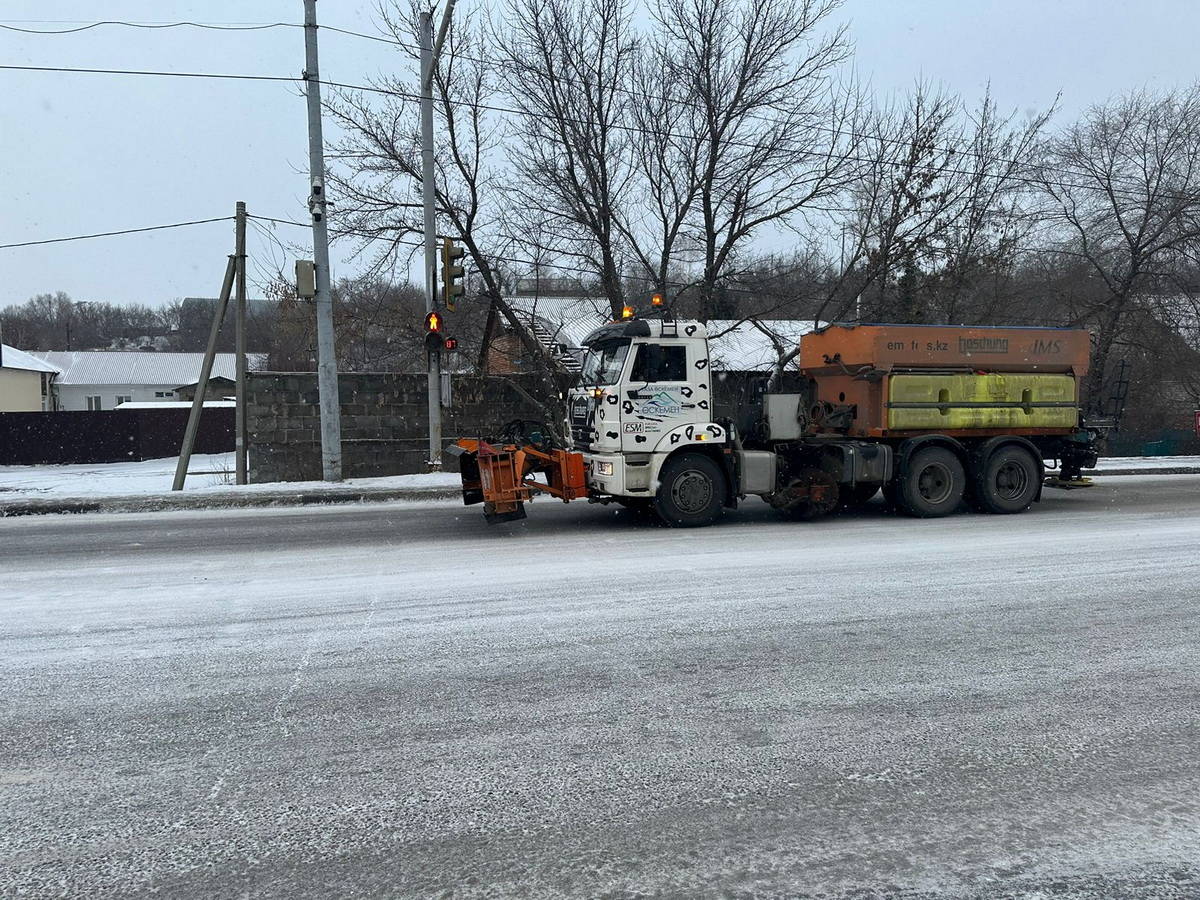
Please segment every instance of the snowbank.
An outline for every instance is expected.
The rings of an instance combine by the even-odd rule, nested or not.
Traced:
[[[28,466],[0,466],[0,498],[61,496],[84,497],[100,496],[111,497],[142,496],[170,493],[177,461],[175,457],[138,462],[98,464]],[[353,479],[336,484],[318,481],[256,484],[238,486],[234,484],[234,457],[232,453],[192,456],[184,489],[188,492],[224,492],[237,493],[286,490],[304,491],[337,490],[349,487],[389,489],[402,488],[456,488],[460,484],[457,472],[436,473]]]

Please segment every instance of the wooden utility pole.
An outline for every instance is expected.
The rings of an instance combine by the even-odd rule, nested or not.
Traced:
[[[228,259],[226,271],[220,295],[214,315],[207,347],[188,420],[172,487],[172,491],[179,491],[183,489],[202,409],[215,356],[220,329],[226,313],[237,270],[237,259],[232,254]]]
[[[246,346],[246,315],[247,311],[246,282],[246,225],[247,219],[245,202],[236,203],[235,224],[235,253],[237,261],[235,326],[236,332],[236,372],[235,453],[236,484],[243,485],[247,483],[246,375],[247,371]]]

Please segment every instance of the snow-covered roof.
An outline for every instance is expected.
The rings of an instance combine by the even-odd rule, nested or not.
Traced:
[[[787,351],[793,349],[801,336],[813,330],[812,320],[769,319],[752,322],[737,320],[710,320],[707,324],[712,364],[715,369],[727,371],[750,371],[769,370],[779,357],[771,337],[776,338]],[[537,297],[517,296],[504,298],[516,314],[544,344],[554,343],[563,344],[572,349],[581,348],[586,337],[597,328],[613,321],[606,300],[592,297]]]
[[[134,384],[157,385],[185,385],[198,380],[204,353],[121,351],[40,351],[35,354],[38,358],[55,366],[62,373],[57,381],[61,385],[117,385]],[[217,353],[211,375],[232,379],[236,378],[235,353]],[[248,354],[248,366],[256,369],[261,354]]]
[[[48,373],[57,373],[61,371],[57,366],[36,357],[31,354],[6,345],[0,345],[0,367],[5,368]]]
[[[812,320],[769,319],[755,323],[738,320],[710,320],[706,326],[709,337],[710,355],[714,369],[729,371],[750,371],[769,370],[779,357],[771,337],[776,338],[787,351],[793,349],[801,336],[813,330]],[[563,344],[572,349],[581,348],[584,340],[595,329],[612,321],[607,302],[600,298],[578,297],[532,297],[521,296],[505,298],[516,314],[544,344],[554,343]]]
[[[118,404],[115,408],[121,410],[166,409],[190,409],[193,404],[189,401],[129,401]],[[203,409],[216,408],[236,408],[236,400],[207,400],[203,402]]]
[[[753,322],[733,320],[712,320],[706,325],[709,336],[709,352],[712,368],[724,371],[769,371],[776,363],[780,355],[775,346],[776,342],[787,352],[794,350],[801,336],[813,330],[813,320],[792,320],[772,319]]]

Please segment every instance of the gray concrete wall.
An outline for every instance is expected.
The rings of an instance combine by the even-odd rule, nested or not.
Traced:
[[[389,373],[343,373],[339,375],[344,478],[426,472],[428,434],[426,376]],[[321,479],[320,440],[316,374],[311,373],[249,373],[246,389],[251,483]],[[531,393],[536,392],[534,380],[454,375],[452,379],[452,407],[443,409],[443,434],[446,445],[460,437],[487,436],[514,418],[541,419],[543,415],[507,382],[516,379]]]

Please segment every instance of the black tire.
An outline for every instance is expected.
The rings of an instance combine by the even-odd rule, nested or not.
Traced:
[[[852,510],[860,508],[865,505],[874,498],[881,488],[878,484],[857,484],[852,487],[840,485],[839,508],[845,510]]]
[[[1040,464],[1026,448],[1015,445],[1008,445],[999,448],[987,457],[976,477],[973,494],[976,504],[984,511],[997,514],[1012,514],[1021,512],[1028,508],[1036,497],[1041,480],[1042,468]]]
[[[682,453],[667,460],[659,474],[659,487],[654,503],[659,516],[665,523],[673,527],[700,527],[714,524],[723,513],[726,490],[725,477],[718,465],[709,457],[694,453]]]
[[[916,452],[908,462],[905,475],[897,484],[897,506],[909,516],[925,518],[942,517],[953,513],[962,502],[966,484],[965,473],[961,462],[953,452],[943,447],[927,447]]]

